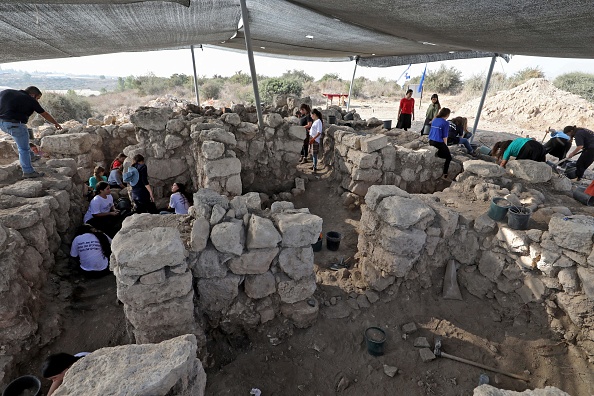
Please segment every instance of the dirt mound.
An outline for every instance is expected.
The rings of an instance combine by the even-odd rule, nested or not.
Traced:
[[[561,129],[567,125],[579,125],[588,126],[594,117],[594,106],[584,98],[556,88],[548,81],[544,79],[530,79],[529,81],[510,90],[500,91],[493,96],[487,96],[481,118],[487,121],[505,124],[514,124],[518,127],[534,130],[541,130],[550,127]],[[457,114],[474,114],[481,99],[477,98],[465,103],[458,109]]]

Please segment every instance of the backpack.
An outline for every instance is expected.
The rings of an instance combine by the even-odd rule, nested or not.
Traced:
[[[134,186],[138,183],[139,179],[139,173],[135,166],[130,166],[127,171],[123,174],[123,182],[126,183],[131,184],[129,185]]]

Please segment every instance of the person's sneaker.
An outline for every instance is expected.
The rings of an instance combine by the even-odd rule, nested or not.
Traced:
[[[42,177],[46,174],[43,172],[39,172],[36,171],[28,173],[23,173],[22,177],[25,178],[35,178]]]

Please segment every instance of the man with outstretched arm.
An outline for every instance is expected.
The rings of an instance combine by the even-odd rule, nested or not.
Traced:
[[[27,123],[29,118],[33,112],[37,112],[44,118],[58,129],[63,129],[60,125],[49,113],[44,110],[38,102],[42,95],[41,91],[36,86],[31,86],[23,90],[19,90],[7,89],[0,92],[0,130],[12,136],[18,146],[19,159],[24,178],[31,178],[42,177],[45,173],[35,171],[31,164],[31,159],[29,141],[29,133],[27,127]]]

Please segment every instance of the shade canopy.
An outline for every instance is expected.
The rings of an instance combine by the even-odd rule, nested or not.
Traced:
[[[247,0],[253,48],[259,54],[316,60],[347,61],[358,55],[362,66],[389,66],[417,59],[439,60],[491,55],[495,53],[557,57],[594,58],[594,30],[591,25],[594,15],[592,0],[552,0],[545,2],[521,0],[460,0],[449,2],[433,0],[291,0]],[[180,48],[201,44],[237,50],[245,48],[239,0],[189,0],[136,2],[127,0],[5,0],[0,3],[0,34],[3,39],[0,63],[29,60],[83,56],[120,52]]]

